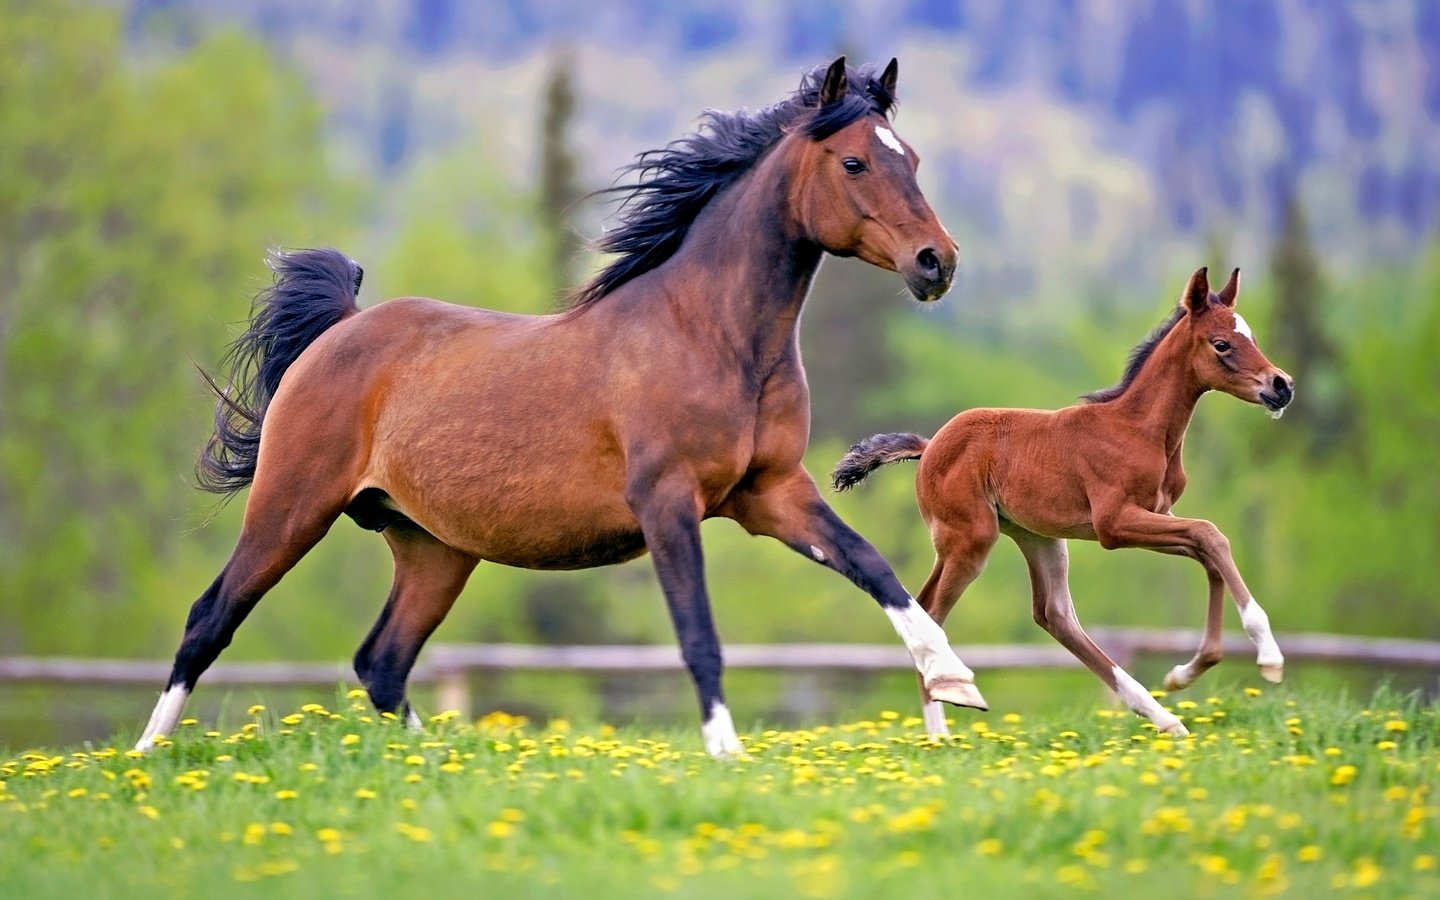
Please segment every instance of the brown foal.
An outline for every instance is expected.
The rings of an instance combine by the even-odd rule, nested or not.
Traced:
[[[517,316],[412,297],[358,309],[359,267],[335,250],[303,251],[277,257],[274,282],[233,351],[231,387],[222,390],[215,435],[201,463],[202,482],[223,494],[250,487],[241,534],[227,566],[191,609],[172,675],[137,746],[143,750],[172,730],[195,683],[260,599],[343,515],[384,534],[396,569],[389,599],[355,658],[356,671],[377,708],[417,720],[405,699],[406,678],[420,650],[481,560],[524,568],[575,569],[617,563],[650,552],[700,704],[706,748],[715,755],[741,750],[721,689],[721,656],[704,581],[699,525],[707,516],[731,517],[753,534],[770,536],[849,578],[878,601],[909,648],[931,697],[983,707],[971,673],[877,552],[834,514],[801,464],[809,432],[809,396],[798,345],[799,314],[824,253],[856,257],[901,274],[914,298],[935,301],[949,289],[958,251],[916,184],[917,156],[890,126],[897,68],[849,70],[842,59],[808,73],[794,96],[757,112],[709,113],[703,130],[639,157],[620,221],[598,246],[618,254],[559,315]]]
[[[929,440],[914,434],[880,434],[856,445],[837,465],[832,478],[839,491],[854,486],[880,465],[918,458],[917,499],[938,554],[933,570],[917,599],[942,624],[964,590],[980,573],[1000,533],[1010,536],[1028,561],[1034,620],[1093,671],[1135,711],[1169,734],[1184,735],[1186,727],[1087,637],[1077,619],[1068,585],[1067,539],[1096,540],[1105,548],[1137,547],[1190,557],[1202,564],[1209,580],[1209,602],[1203,639],[1193,659],[1172,669],[1164,681],[1169,690],[1184,688],[1220,660],[1224,589],[1230,589],[1246,631],[1257,648],[1260,672],[1268,681],[1281,681],[1284,659],[1271,633],[1267,617],[1242,580],[1224,535],[1209,521],[1177,517],[1170,511],[1187,484],[1181,460],[1182,442],[1198,399],[1213,389],[1262,406],[1278,418],[1295,394],[1293,380],[1263,356],[1246,321],[1234,309],[1240,284],[1238,268],[1218,294],[1210,291],[1205,268],[1193,273],[1171,318],[1134,351],[1121,384],[1086,397],[1087,402],[1058,410],[972,409],[955,416]],[[948,733],[943,710],[922,687],[926,724],[932,734]]]

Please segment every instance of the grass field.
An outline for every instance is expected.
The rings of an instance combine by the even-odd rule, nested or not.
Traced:
[[[497,713],[472,724],[437,715],[422,734],[377,717],[354,697],[282,716],[256,707],[236,733],[208,732],[192,721],[152,756],[133,758],[123,745],[0,753],[0,897],[416,896],[719,897],[1063,896],[1100,891],[1159,892],[1168,897],[1350,894],[1383,897],[1440,897],[1435,783],[1440,783],[1440,708],[1381,693],[1368,705],[1269,689],[1164,699],[1194,730],[1189,740],[1167,740],[1126,711],[1088,708],[1036,721],[1016,716],[958,714],[954,739],[937,744],[920,733],[918,720],[885,710],[871,719],[798,730],[750,732],[744,759],[717,763],[701,754],[697,733],[530,723]]]

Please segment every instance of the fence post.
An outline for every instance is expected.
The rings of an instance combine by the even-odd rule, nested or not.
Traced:
[[[436,695],[437,711],[457,711],[462,719],[468,720],[471,716],[471,699],[468,672],[464,667],[444,667],[436,673],[437,690]]]

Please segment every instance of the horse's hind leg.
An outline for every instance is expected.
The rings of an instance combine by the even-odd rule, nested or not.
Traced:
[[[1068,550],[1064,540],[1044,537],[1016,528],[1007,528],[1006,532],[1018,545],[1026,560],[1032,582],[1033,614],[1036,622],[1090,669],[1136,713],[1149,719],[1160,731],[1177,736],[1189,733],[1179,719],[1165,709],[1131,676],[1090,639],[1079,623],[1068,586]]]
[[[941,626],[962,594],[981,572],[998,536],[997,521],[992,509],[986,506],[974,521],[961,528],[936,521],[931,528],[937,554],[936,561],[929,577],[916,598],[918,603]],[[926,731],[932,736],[943,736],[949,733],[943,704],[938,700],[932,699],[921,677],[919,681]]]
[[[380,615],[355,656],[355,670],[378,711],[405,714],[411,725],[418,725],[418,718],[405,700],[406,680],[426,639],[442,621],[463,588],[478,559],[447,546],[417,526],[406,522],[388,526],[383,533],[393,552],[395,572],[390,594]]]
[[[135,749],[143,751],[153,746],[156,736],[172,734],[188,698],[200,676],[232,641],[235,631],[266,592],[323,537],[342,509],[339,502],[321,506],[294,504],[289,496],[257,486],[250,496],[240,537],[227,565],[190,610],[169,680]]]

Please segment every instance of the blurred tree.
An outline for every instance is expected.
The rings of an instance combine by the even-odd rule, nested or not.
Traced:
[[[576,97],[573,80],[572,55],[567,51],[561,51],[553,58],[545,89],[540,140],[539,217],[549,248],[549,262],[554,294],[558,298],[572,287],[577,258],[582,242],[571,220],[572,206],[582,197],[577,182],[577,163],[571,143],[570,127],[576,113]]]
[[[1304,431],[1311,456],[1323,456],[1341,445],[1354,427],[1354,410],[1342,369],[1342,359],[1333,340],[1326,332],[1325,318],[1326,290],[1321,263],[1311,241],[1303,207],[1293,188],[1287,192],[1280,231],[1272,248],[1270,263],[1274,300],[1266,333],[1267,355],[1297,379],[1299,398],[1286,417]]]
[[[258,285],[260,253],[276,232],[300,238],[342,194],[321,165],[318,110],[298,78],[249,41],[232,34],[213,38],[140,75],[126,66],[115,12],[70,0],[2,0],[0,22],[0,195],[0,590],[11,626],[0,633],[0,651],[124,652],[150,636],[133,624],[174,603],[172,560],[192,498],[182,480],[202,439],[210,404],[189,360],[216,358],[223,333],[216,322],[244,315],[236,296]]]

